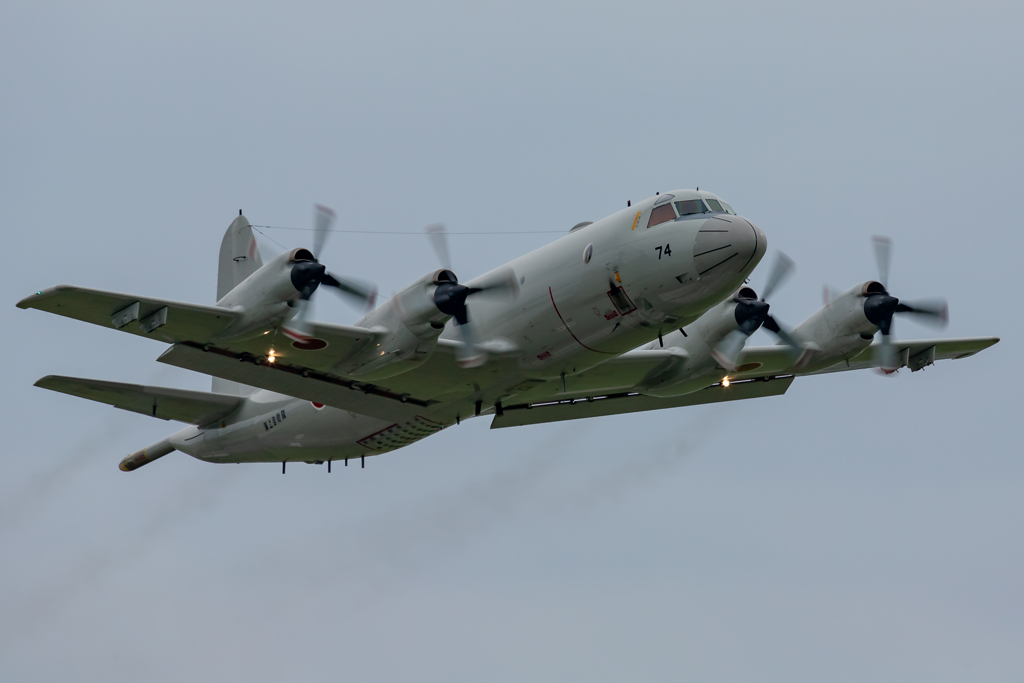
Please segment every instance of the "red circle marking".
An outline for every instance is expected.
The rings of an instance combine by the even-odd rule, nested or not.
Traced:
[[[303,341],[292,341],[292,345],[295,349],[313,351],[322,349],[328,346],[326,341],[316,338]]]

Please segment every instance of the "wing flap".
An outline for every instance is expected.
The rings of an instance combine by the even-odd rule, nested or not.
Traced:
[[[504,407],[502,415],[496,415],[491,424],[491,429],[570,420],[663,409],[780,395],[787,391],[795,377],[788,376],[773,379],[769,381],[757,380],[734,382],[728,387],[718,385],[678,397],[668,398],[659,398],[636,394],[622,394],[572,402],[568,401],[546,404],[523,405]]]
[[[24,309],[31,308],[167,342],[190,340],[199,342],[213,339],[235,321],[237,314],[224,308],[178,302],[65,285],[58,285],[30,296],[18,302],[17,307]]]
[[[122,409],[166,420],[172,420],[199,425],[205,425],[221,419],[234,412],[243,401],[242,397],[89,379],[50,375],[36,381],[35,386],[113,406]]]

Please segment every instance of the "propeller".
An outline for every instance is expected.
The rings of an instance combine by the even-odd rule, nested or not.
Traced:
[[[790,350],[795,362],[802,352],[800,346],[769,312],[770,307],[766,300],[792,273],[796,265],[785,253],[779,252],[765,285],[762,298],[758,301],[755,293],[749,288],[741,288],[736,297],[735,317],[738,328],[728,333],[712,350],[712,355],[721,366],[731,371],[735,368],[746,341],[760,326],[774,333]]]
[[[328,272],[319,259],[336,215],[330,208],[320,205],[315,205],[313,249],[311,253],[313,259],[297,258],[291,269],[290,276],[292,284],[301,293],[295,304],[298,313],[281,329],[286,335],[298,342],[309,342],[312,338],[312,330],[309,320],[312,296],[321,285],[331,288],[344,299],[368,310],[373,308],[376,298],[377,290],[375,285],[357,280],[339,277]]]
[[[944,300],[936,299],[923,301],[911,304],[903,302],[889,293],[887,285],[890,270],[892,249],[892,242],[888,237],[874,236],[873,241],[875,257],[879,275],[879,282],[882,286],[881,291],[867,294],[864,304],[864,314],[872,324],[877,325],[882,336],[878,356],[878,366],[888,375],[898,369],[898,361],[896,351],[891,340],[893,329],[893,319],[896,312],[916,315],[919,321],[932,326],[943,327],[948,323],[948,306]]]
[[[456,353],[456,360],[463,367],[477,367],[485,363],[487,359],[486,353],[479,345],[475,328],[471,323],[467,302],[468,297],[482,294],[517,297],[519,290],[519,284],[512,268],[503,268],[476,279],[472,287],[460,284],[452,272],[453,281],[437,283],[434,293],[434,303],[440,311],[454,318],[462,340],[462,344]],[[451,273],[450,252],[448,248],[447,232],[444,225],[439,223],[427,226],[425,232],[442,266]]]
[[[840,291],[825,283],[822,290],[823,305],[827,307],[831,306],[831,302],[839,297],[841,293]]]

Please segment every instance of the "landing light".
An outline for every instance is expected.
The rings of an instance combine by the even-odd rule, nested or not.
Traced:
[[[275,353],[272,349],[269,354],[267,359],[269,364],[270,363],[274,363],[276,359],[275,354]]]
[[[728,377],[724,377],[721,383],[723,387],[727,388],[728,387],[730,386],[730,381]]]

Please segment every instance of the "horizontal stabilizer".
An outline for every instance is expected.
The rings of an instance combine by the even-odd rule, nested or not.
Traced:
[[[781,395],[787,391],[794,378],[789,375],[768,381],[760,380],[733,382],[727,387],[717,385],[678,397],[664,398],[635,394],[625,394],[554,403],[512,406],[504,407],[502,415],[495,415],[491,425],[492,429],[628,413]]]
[[[32,308],[166,342],[185,341],[203,342],[215,338],[237,319],[238,314],[226,308],[170,301],[59,284],[18,301],[17,307],[24,309]]]
[[[198,425],[206,425],[224,418],[236,410],[245,399],[243,397],[175,389],[51,375],[36,381],[35,386],[113,406],[122,409],[166,420],[173,420]]]

